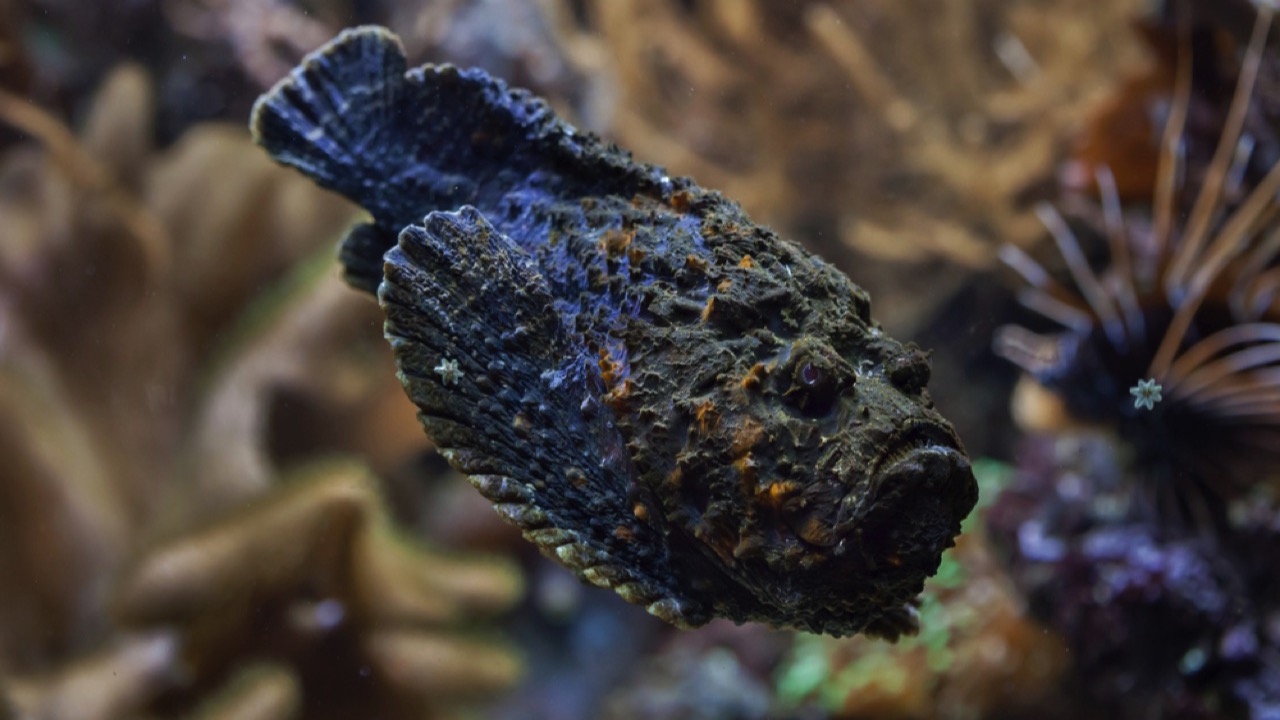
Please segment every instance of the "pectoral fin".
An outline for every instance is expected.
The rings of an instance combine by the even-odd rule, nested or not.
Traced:
[[[436,212],[401,233],[397,247],[388,252],[379,294],[400,377],[426,430],[444,454],[530,540],[591,583],[612,588],[672,623],[694,626],[710,619],[706,609],[681,594],[657,514],[661,508],[638,486],[621,435],[613,425],[611,412],[597,402],[603,388],[598,368],[555,313],[552,295],[527,254],[493,227],[472,207],[455,212]]]

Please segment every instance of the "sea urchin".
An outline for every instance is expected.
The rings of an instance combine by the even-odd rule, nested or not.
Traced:
[[[1135,453],[1134,463],[1153,492],[1145,495],[1164,518],[1220,521],[1232,492],[1259,483],[1258,461],[1275,457],[1280,445],[1280,268],[1275,261],[1280,250],[1280,168],[1271,152],[1259,152],[1245,127],[1274,10],[1261,6],[1240,66],[1236,86],[1211,160],[1204,168],[1186,167],[1187,145],[1197,139],[1185,132],[1193,87],[1188,21],[1179,22],[1177,69],[1159,147],[1150,213],[1123,207],[1112,176],[1104,164],[1095,175],[1101,206],[1097,223],[1070,223],[1050,204],[1037,208],[1064,261],[1071,283],[1062,282],[1028,253],[1009,245],[1000,257],[1026,281],[1019,300],[1032,311],[1066,328],[1051,334],[1038,334],[1018,325],[1000,328],[995,339],[995,351],[1025,369],[1039,384],[1054,392],[1073,419],[1110,426]],[[1106,257],[1102,270],[1095,270],[1077,233],[1081,224],[1089,235],[1105,237]]]

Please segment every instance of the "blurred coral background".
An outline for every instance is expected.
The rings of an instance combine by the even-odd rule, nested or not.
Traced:
[[[1154,159],[1121,160],[1124,127],[1099,123],[1135,77],[1159,78],[1161,53],[1133,21],[1159,12],[1139,0],[164,0],[0,0],[0,719],[80,720],[138,718],[779,718],[1250,717],[1238,699],[1166,705],[1146,715],[1091,691],[1077,641],[1027,601],[1044,580],[987,537],[987,507],[1012,483],[1031,505],[1081,462],[1111,468],[1117,451],[1060,435],[1028,443],[1009,411],[1018,369],[991,354],[994,328],[1015,319],[1015,284],[997,265],[1002,244],[1037,252],[1048,243],[1034,204],[1059,198],[1084,164],[1106,162],[1141,191]],[[395,378],[376,305],[340,282],[333,247],[359,211],[272,162],[250,142],[244,123],[254,98],[343,26],[380,22],[403,37],[411,61],[476,65],[545,96],[573,122],[738,201],[752,214],[836,264],[872,293],[874,314],[892,335],[934,348],[932,394],[978,461],[983,501],[923,598],[921,635],[900,643],[822,638],[720,623],[680,633],[539,557],[433,452]],[[1007,496],[999,516],[1006,540],[1027,527]],[[1196,22],[1236,38],[1236,16],[1203,12]],[[1022,419],[1057,407],[1020,394]]]

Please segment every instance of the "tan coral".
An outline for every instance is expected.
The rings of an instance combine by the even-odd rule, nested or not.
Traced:
[[[841,249],[894,265],[912,265],[918,285],[897,274],[857,273],[880,304],[882,321],[899,332],[907,329],[975,270],[991,268],[1000,243],[1031,244],[1043,231],[1025,200],[1052,171],[1067,137],[1101,99],[1117,69],[1142,57],[1127,24],[1138,2],[979,0],[969,2],[810,0],[792,3],[726,0],[695,3],[599,0],[585,3],[585,27],[563,0],[540,0],[566,56],[586,73],[611,77],[618,96],[615,113],[599,127],[647,160],[660,162],[738,200],[756,217],[822,243],[817,233],[837,234]]]
[[[454,703],[511,685],[521,669],[507,647],[465,631],[507,608],[520,593],[519,575],[506,563],[430,550],[396,530],[383,504],[380,475],[396,472],[428,447],[394,378],[375,307],[343,286],[331,261],[336,232],[354,217],[352,208],[268,162],[239,127],[212,125],[196,127],[163,153],[151,150],[148,78],[135,68],[111,75],[78,135],[49,113],[13,95],[0,95],[0,120],[35,138],[0,158],[0,207],[7,224],[0,250],[0,506],[0,687],[0,705],[24,717],[73,718],[174,717],[328,717],[315,708],[358,701],[376,717],[437,716]],[[362,459],[322,466],[297,482],[283,481],[286,470],[335,452]],[[345,643],[352,653],[301,653],[302,649]]]
[[[328,718],[398,697],[400,718],[506,687],[516,679],[521,668],[508,649],[442,629],[504,609],[520,594],[519,576],[506,564],[427,553],[397,536],[377,495],[376,480],[358,465],[330,462],[207,525],[150,549],[123,575],[115,593],[114,614],[121,630],[111,650],[50,677],[15,681],[13,695],[20,711],[32,717],[79,717],[72,708],[93,705],[109,719],[165,704],[275,707],[266,717],[290,717],[289,710],[303,701],[314,707],[323,696]],[[220,691],[221,678],[243,674],[254,659],[269,659],[276,665],[267,677]],[[347,693],[325,686],[334,676],[346,679]],[[334,655],[333,661],[317,664],[311,659],[318,653]]]
[[[168,0],[161,5],[175,31],[191,37],[207,40],[224,40],[230,43],[241,67],[263,87],[268,87],[281,77],[307,52],[319,46],[339,29],[337,21],[319,19],[307,10],[281,0]]]

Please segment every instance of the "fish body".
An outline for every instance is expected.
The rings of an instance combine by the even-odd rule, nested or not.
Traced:
[[[911,604],[976,501],[977,489],[960,441],[927,397],[928,355],[887,336],[871,318],[869,296],[835,268],[749,219],[735,203],[565,124],[543,101],[479,72],[446,65],[408,69],[399,40],[379,27],[348,29],[258,100],[251,122],[255,137],[275,158],[366,207],[373,219],[350,230],[339,252],[349,283],[378,296],[400,377],[427,433],[446,456],[528,539],[590,583],[609,588],[671,623],[692,628],[718,617],[838,635],[865,632],[892,638],[916,628]]]

